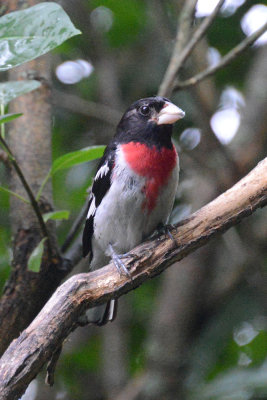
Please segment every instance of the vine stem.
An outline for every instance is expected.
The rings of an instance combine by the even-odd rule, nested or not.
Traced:
[[[4,140],[5,138],[5,124],[1,124],[1,136]],[[1,103],[0,106],[0,113],[2,117],[5,113],[5,107],[3,103]]]
[[[47,246],[48,252],[50,259],[52,256],[52,248],[51,243],[49,238],[49,234],[45,223],[42,216],[38,203],[24,175],[13,154],[11,150],[6,142],[2,136],[0,136],[0,144],[1,142],[3,148],[8,155],[13,166],[22,184],[26,191],[30,201],[32,207],[35,213],[40,226],[40,227],[43,237],[47,237]]]
[[[51,176],[51,168],[48,173],[41,184],[41,185],[36,196],[36,200],[39,201],[40,198],[43,190],[46,184]]]

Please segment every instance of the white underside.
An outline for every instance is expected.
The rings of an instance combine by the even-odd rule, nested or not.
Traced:
[[[168,181],[159,194],[155,208],[150,213],[142,211],[142,206],[145,199],[142,190],[146,183],[146,178],[138,176],[128,165],[125,160],[121,150],[118,150],[113,175],[113,182],[110,189],[105,196],[96,211],[94,222],[94,235],[92,240],[93,256],[91,264],[91,268],[95,269],[103,266],[110,260],[110,254],[108,248],[110,243],[118,254],[122,254],[129,251],[137,245],[141,243],[143,239],[147,237],[154,232],[159,223],[166,223],[171,212],[173,205],[178,182],[179,169],[177,162],[177,167],[173,170]]]

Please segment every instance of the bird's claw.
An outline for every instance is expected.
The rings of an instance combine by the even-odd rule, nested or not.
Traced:
[[[170,231],[170,229],[174,229],[175,227],[173,225],[169,224],[167,225],[159,224],[159,226],[157,228],[157,233],[160,235],[164,234],[170,238],[175,246],[178,247],[178,244],[176,239],[175,239]]]
[[[127,267],[122,260],[124,258],[129,258],[135,255],[131,254],[132,253],[118,254],[117,254],[111,244],[109,244],[109,246],[111,254],[112,259],[116,267],[119,274],[123,274],[125,275],[132,280],[132,277]]]
[[[137,256],[133,253],[132,253],[126,252],[128,253],[121,254],[117,254],[117,255],[120,259],[127,258],[131,258],[135,259],[136,257]]]

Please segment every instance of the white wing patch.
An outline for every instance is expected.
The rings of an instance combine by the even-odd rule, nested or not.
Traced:
[[[109,173],[110,169],[109,168],[108,163],[105,163],[98,171],[96,175],[95,174],[94,182],[102,178]],[[95,196],[92,192],[91,194],[90,201],[91,201],[87,216],[87,220],[88,219],[92,216],[94,216],[96,212]]]
[[[91,218],[90,217],[90,216],[94,216],[96,211],[95,200],[95,198],[93,194],[92,195],[92,199],[89,210],[88,209],[87,219]]]
[[[105,163],[98,171],[96,175],[95,176],[94,180],[96,180],[100,178],[101,178],[109,173],[109,167],[107,163]]]

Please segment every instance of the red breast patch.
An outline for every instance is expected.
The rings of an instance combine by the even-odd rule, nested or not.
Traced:
[[[156,205],[157,198],[160,188],[167,183],[171,173],[176,165],[177,161],[177,153],[175,147],[168,149],[164,147],[162,149],[158,150],[155,146],[149,147],[141,143],[132,142],[121,145],[125,158],[125,159],[133,171],[139,175],[146,178],[146,184],[144,189],[146,197],[146,199],[143,205],[143,209],[146,209],[151,212]]]

